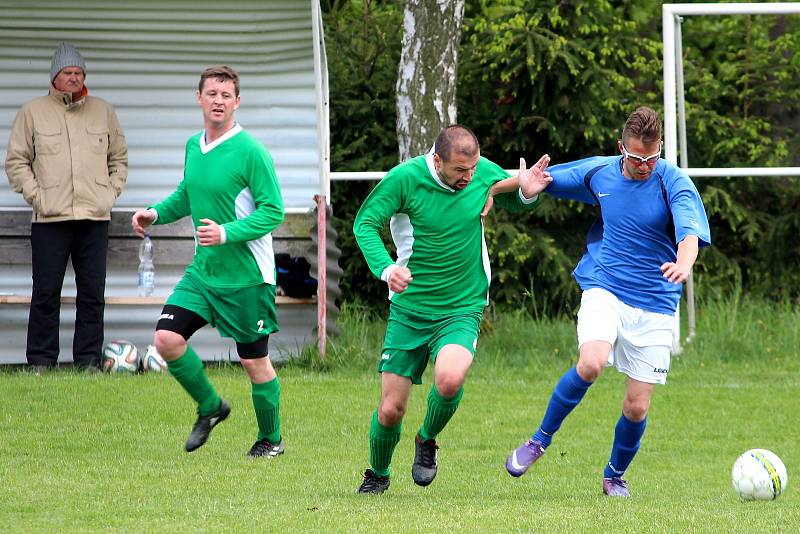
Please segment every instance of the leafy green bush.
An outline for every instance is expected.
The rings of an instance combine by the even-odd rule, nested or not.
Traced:
[[[639,104],[662,110],[661,3],[651,1],[613,2],[602,0],[467,0],[459,68],[459,121],[473,128],[481,141],[483,154],[507,168],[515,168],[521,155],[531,162],[547,151],[556,162],[616,152],[615,141],[628,114]],[[724,16],[716,17],[686,17],[683,28],[688,150],[691,167],[754,166],[800,166],[800,18],[793,16]],[[741,286],[748,293],[776,300],[800,298],[800,178],[696,178],[711,222],[713,247],[701,253],[695,270],[699,296],[727,295]],[[394,93],[400,47],[402,9],[397,3],[363,0],[324,5],[331,85],[332,165],[333,170],[387,170],[397,162]],[[492,294],[497,305],[524,308],[534,314],[565,314],[576,309],[579,294],[570,274],[583,249],[584,235],[595,215],[594,207],[546,198],[535,212],[515,216],[496,210],[487,219],[487,238],[494,274]],[[373,183],[333,183],[333,201],[345,275],[342,284],[344,299],[385,308],[385,287],[369,273],[352,236],[352,220]]]
[[[800,105],[800,17],[729,16],[725,17],[689,17],[684,24],[684,40],[688,162],[691,167],[769,166],[800,166],[800,136],[798,132]],[[698,270],[706,281],[701,287],[713,291],[730,291],[740,282],[747,292],[779,300],[800,297],[800,272],[795,268],[800,262],[800,178],[747,177],[749,178],[697,179],[711,221],[714,243],[713,252],[701,254]]]
[[[537,157],[546,152],[559,162],[607,151],[613,148],[624,119],[634,106],[642,104],[657,105],[660,92],[654,84],[660,76],[659,45],[659,35],[644,30],[648,20],[636,20],[643,15],[642,2],[613,3],[601,0],[508,0],[501,2],[481,0],[470,3],[466,18],[461,58],[459,86],[459,114],[461,120],[475,129],[482,141],[482,152],[507,168],[516,168],[519,156]]]

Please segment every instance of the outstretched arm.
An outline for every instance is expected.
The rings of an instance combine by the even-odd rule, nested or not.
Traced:
[[[519,186],[522,193],[525,197],[529,199],[534,197],[547,188],[552,180],[550,173],[546,170],[550,160],[549,155],[545,154],[529,169],[526,169],[525,159],[521,158],[520,161]]]
[[[552,180],[552,178],[546,169],[549,163],[550,159],[549,155],[545,154],[528,170],[524,158],[520,158],[520,169],[518,175],[496,182],[491,188],[480,217],[484,218],[492,208],[494,203],[494,196],[498,194],[512,192],[519,189],[525,198],[532,199],[547,187]]]
[[[497,182],[492,186],[490,190],[490,194],[493,195],[511,192],[516,191],[519,187],[519,176],[513,176]]]

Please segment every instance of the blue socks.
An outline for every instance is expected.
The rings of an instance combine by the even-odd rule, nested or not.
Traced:
[[[560,427],[563,421],[569,414],[581,401],[592,382],[588,382],[582,379],[578,374],[574,366],[564,374],[556,385],[550,400],[543,419],[537,431],[533,434],[532,439],[541,443],[543,448],[547,448],[552,440],[552,436]]]
[[[581,401],[592,382],[585,381],[578,375],[575,366],[564,374],[558,382],[555,387],[542,421],[536,432],[532,435],[532,440],[540,442],[543,448],[547,448],[551,443],[553,435],[560,427],[564,420]],[[619,419],[615,428],[615,436],[609,461],[604,471],[604,478],[621,477],[630,464],[639,449],[641,440],[646,428],[646,418],[639,422],[630,421],[622,414]]]
[[[621,477],[633,459],[640,446],[641,438],[645,431],[646,425],[646,418],[639,422],[633,422],[626,418],[623,413],[618,421],[615,430],[615,438],[613,444],[609,461],[604,471],[604,478]]]

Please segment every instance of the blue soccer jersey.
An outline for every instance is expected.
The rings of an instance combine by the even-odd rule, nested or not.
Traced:
[[[710,246],[711,239],[707,217],[699,193],[690,178],[676,166],[663,159],[659,160],[650,177],[642,182],[627,178],[622,173],[622,156],[594,157],[548,167],[553,179],[546,191],[553,196],[600,206],[600,217],[588,233],[586,251],[572,274],[583,290],[597,287],[605,289],[630,306],[658,313],[674,314],[680,298],[683,284],[673,284],[663,277],[659,266],[666,262],[676,262],[678,244],[688,235],[697,235],[700,247]]]

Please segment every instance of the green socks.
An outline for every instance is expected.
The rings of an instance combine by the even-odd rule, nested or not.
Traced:
[[[373,414],[370,430],[370,460],[372,471],[378,476],[384,477],[389,476],[391,459],[395,448],[400,439],[402,424],[390,428],[379,424],[377,409]],[[463,394],[463,386],[455,396],[449,399],[443,399],[433,385],[428,397],[428,407],[424,422],[419,432],[421,439],[426,440],[435,438],[447,424],[457,409]]]
[[[203,416],[213,415],[220,408],[221,400],[204,371],[203,364],[199,357],[191,347],[187,346],[186,352],[177,359],[167,362],[168,370],[198,405],[198,415]]]
[[[277,375],[274,379],[268,382],[258,384],[252,383],[252,400],[259,429],[258,440],[266,439],[273,444],[277,444],[281,441],[280,424],[280,415],[279,411],[280,403],[280,386]]]
[[[389,476],[391,459],[395,448],[400,439],[401,433],[402,423],[394,427],[385,427],[379,423],[377,410],[374,411],[370,429],[370,461],[373,472],[378,476],[385,477]]]
[[[423,424],[419,431],[420,438],[425,441],[436,438],[453,416],[457,409],[464,392],[463,386],[453,398],[446,399],[441,396],[434,385],[433,385],[428,396],[428,403],[426,415]]]

